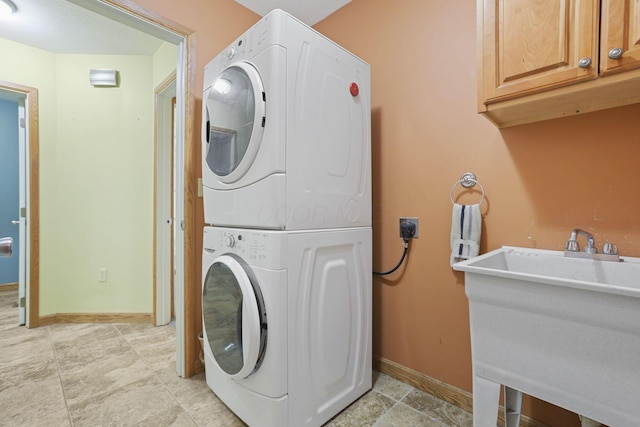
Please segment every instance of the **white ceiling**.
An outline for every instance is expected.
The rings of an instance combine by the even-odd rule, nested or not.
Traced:
[[[7,39],[54,53],[83,54],[152,55],[162,43],[162,40],[105,17],[66,0],[12,0],[17,7],[17,12],[8,16],[0,17],[0,38]]]
[[[79,5],[90,7],[96,1],[86,0],[12,0],[18,10],[12,15],[0,17],[0,38],[7,39],[54,53],[65,54],[93,54],[152,55],[162,43],[161,39],[99,14]],[[234,0],[262,16],[276,8],[282,9],[309,25],[313,25],[350,2],[352,0]]]
[[[285,11],[311,26],[325,18],[351,1],[352,0],[234,0],[258,14],[264,16],[270,11],[277,8]]]

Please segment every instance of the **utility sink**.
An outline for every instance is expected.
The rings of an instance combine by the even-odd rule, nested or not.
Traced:
[[[496,427],[500,386],[505,385],[505,418],[509,427],[519,425],[521,393],[532,395],[607,425],[619,427],[640,425],[640,268],[640,258],[621,257],[619,262],[564,257],[565,252],[511,247],[504,247],[478,257],[454,264],[453,269],[465,272],[465,289],[469,302],[473,371],[474,427]]]

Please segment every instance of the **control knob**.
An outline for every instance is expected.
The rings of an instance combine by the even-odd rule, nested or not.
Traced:
[[[232,248],[234,247],[236,243],[235,239],[233,235],[229,235],[225,237],[225,245],[230,248]]]

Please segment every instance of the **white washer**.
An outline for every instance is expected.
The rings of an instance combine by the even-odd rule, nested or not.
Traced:
[[[369,65],[285,12],[274,9],[205,66],[204,76],[202,150],[203,188],[205,223],[210,225],[293,230],[371,226],[370,81]]]
[[[278,231],[206,227],[204,233],[203,274],[203,326],[206,381],[215,394],[249,426],[274,427],[321,426],[372,387],[371,306],[371,229],[367,227],[321,231]]]

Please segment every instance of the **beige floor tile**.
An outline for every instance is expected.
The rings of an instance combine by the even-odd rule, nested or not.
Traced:
[[[183,408],[178,405],[176,405],[166,409],[161,412],[150,417],[137,424],[136,427],[197,427],[197,425],[193,419],[186,413]]]
[[[24,361],[10,365],[0,365],[0,390],[4,390],[5,388],[27,383],[40,381],[52,378],[59,379],[57,364],[55,358],[25,358]]]
[[[381,394],[374,389],[355,402],[325,425],[332,427],[357,427],[372,426],[376,423],[377,419],[389,410],[396,403],[393,399]]]
[[[65,402],[59,378],[55,375],[48,374],[38,378],[37,375],[23,381],[13,382],[4,381],[0,387],[0,421],[5,425],[31,425],[30,420],[38,420],[43,418],[46,414],[50,414],[65,408]]]
[[[421,412],[429,414],[435,417],[449,426],[454,427],[472,427],[472,414],[463,410],[458,407],[417,389],[413,389],[401,402]]]
[[[211,390],[210,390],[191,396],[189,400],[180,404],[185,410],[196,422],[199,426],[242,427],[246,426],[240,419],[219,400]]]
[[[162,339],[164,337],[171,337],[175,338],[175,329],[169,325],[155,326],[148,323],[124,323],[122,324],[114,324],[114,326],[123,336],[129,340],[129,338],[134,339],[149,337],[152,340]]]
[[[157,371],[167,368],[173,369],[175,371],[176,358],[175,353],[175,337],[173,342],[165,342],[161,341],[153,344],[154,345],[141,345],[138,343],[134,350],[150,369]]]
[[[22,363],[28,360],[46,360],[55,358],[54,352],[47,334],[25,332],[24,327],[8,333],[6,331],[2,332],[4,336],[0,338],[2,343],[2,349],[0,352],[0,366],[7,367]]]
[[[69,405],[69,410],[74,427],[91,426],[131,426],[163,413],[166,409],[178,407],[177,403],[167,391],[162,383],[151,377],[144,379],[110,391],[90,397],[77,403]]]
[[[121,334],[126,335],[144,333],[156,327],[148,323],[117,323],[113,325]]]
[[[50,331],[55,350],[58,356],[64,356],[69,354],[94,355],[98,357],[111,354],[119,351],[126,342],[115,327],[111,325],[99,324],[58,324],[49,326]]]
[[[173,366],[156,372],[159,379],[164,383],[168,390],[180,404],[188,403],[197,398],[206,398],[211,397],[217,399],[212,393],[206,382],[204,372],[198,374],[190,378],[182,378],[178,377]]]
[[[397,403],[393,408],[377,421],[374,427],[451,427],[446,424],[436,419],[407,406],[401,403]]]
[[[71,423],[68,411],[66,407],[50,413],[46,413],[37,418],[31,418],[23,425],[30,427],[71,427]],[[0,420],[0,425],[5,425],[1,422]]]
[[[4,346],[18,343],[31,342],[44,340],[49,343],[50,341],[50,336],[47,328],[39,328],[29,329],[24,326],[17,325],[17,319],[15,319],[15,323],[6,328],[0,330],[0,340]]]
[[[92,345],[86,345],[75,347],[66,344],[63,349],[56,348],[56,354],[60,369],[62,375],[87,368],[90,368],[107,363],[113,358],[119,358],[127,356],[131,359],[135,359],[139,358],[134,350],[123,338],[118,336],[118,337],[107,338],[101,341],[94,341]]]
[[[373,376],[373,389],[395,400],[399,401],[410,392],[414,388],[409,385],[377,371],[374,371]]]
[[[125,339],[148,366],[155,371],[170,367],[175,367],[175,331],[170,325],[156,327],[148,324],[129,325],[124,324],[115,325]]]
[[[72,405],[90,399],[96,395],[116,390],[141,380],[149,380],[153,375],[152,371],[132,352],[121,355],[87,361],[84,365],[78,364],[61,372],[60,375],[68,405]]]

